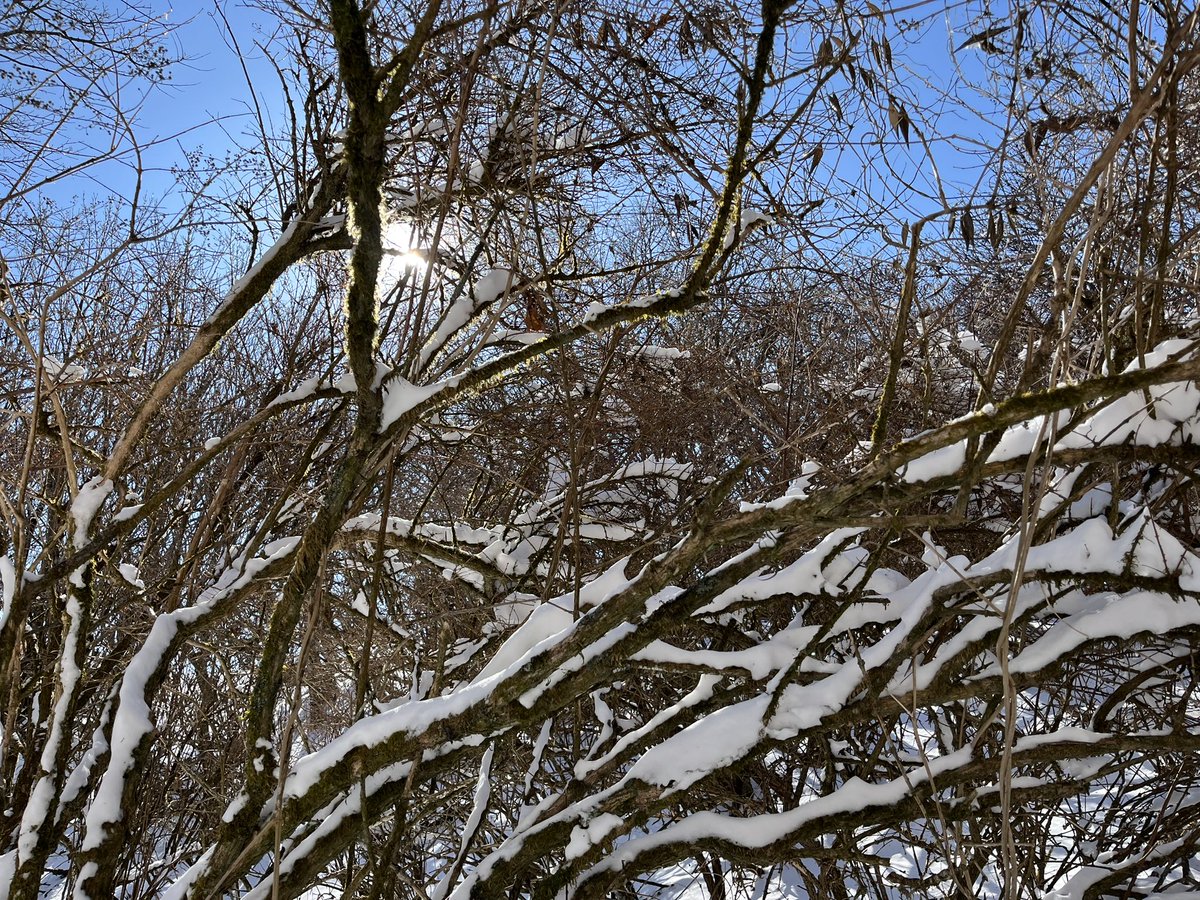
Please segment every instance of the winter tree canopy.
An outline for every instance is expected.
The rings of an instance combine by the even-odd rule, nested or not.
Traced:
[[[189,28],[154,3],[19,0],[0,20],[0,900],[182,898],[1113,898],[1200,895],[1200,347],[1200,12],[1169,0],[927,3],[805,2],[258,0],[252,24],[214,9],[246,78],[244,102],[208,130],[161,131],[141,113],[190,64]]]

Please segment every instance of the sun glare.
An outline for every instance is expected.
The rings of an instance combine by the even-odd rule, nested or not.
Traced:
[[[380,285],[385,290],[389,290],[404,277],[407,272],[425,265],[426,261],[425,252],[417,246],[417,236],[411,224],[406,222],[396,222],[388,225],[384,235],[384,257],[380,271]]]
[[[425,254],[417,245],[417,236],[411,224],[406,222],[396,222],[388,225],[384,237],[384,248],[386,253],[398,264],[408,267],[416,266],[425,262]]]

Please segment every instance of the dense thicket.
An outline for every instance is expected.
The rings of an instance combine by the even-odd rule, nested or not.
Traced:
[[[164,148],[136,119],[137,91],[162,89],[188,26],[170,34],[152,7],[19,2],[0,18],[0,58],[21,63],[0,81],[0,397],[0,786],[0,898],[69,897],[1130,897],[1193,892],[1199,853],[1197,446],[1199,437],[1196,12],[1164,1],[1121,6],[1062,0],[885,10],[870,2],[656,3],[263,3],[259,43],[232,27],[237,46],[274,64],[225,155],[189,150],[166,178],[144,161]]]

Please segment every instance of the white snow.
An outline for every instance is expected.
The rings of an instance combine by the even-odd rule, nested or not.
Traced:
[[[159,615],[142,645],[126,667],[121,679],[118,704],[113,723],[110,760],[85,816],[85,831],[80,849],[94,849],[101,845],[109,825],[119,821],[123,815],[121,803],[127,776],[134,766],[137,747],[152,733],[153,725],[146,699],[147,684],[168,658],[168,652],[181,626],[193,625],[211,614],[223,599],[248,582],[270,563],[291,553],[299,542],[298,536],[274,540],[262,547],[259,555],[250,560],[238,559],[221,574],[216,581],[202,592],[195,605]]]
[[[588,307],[582,321],[585,326],[595,322],[599,316],[609,310],[633,309],[638,310],[649,310],[663,301],[677,298],[681,295],[678,289],[671,289],[648,294],[612,306],[608,306],[595,300]]]
[[[739,504],[739,511],[743,513],[761,509],[781,509],[793,502],[807,498],[810,492],[810,487],[812,480],[822,469],[819,463],[807,459],[801,466],[801,474],[790,481],[787,489],[783,495],[770,501],[757,503],[744,501]]]
[[[863,528],[839,528],[830,532],[816,546],[782,569],[775,572],[763,571],[749,576],[720,594],[698,612],[699,615],[707,615],[722,611],[735,604],[762,600],[782,594],[801,595],[818,595],[824,592],[835,594],[843,592],[836,582],[831,582],[823,571],[827,560],[836,549],[850,539],[863,532]]]
[[[80,550],[87,546],[90,536],[90,526],[95,516],[107,498],[115,489],[112,481],[97,475],[84,484],[79,490],[71,506],[70,513],[74,523],[73,543],[76,549]]]
[[[244,792],[238,794],[228,805],[221,818],[222,822],[231,823],[237,815],[246,805],[249,801],[249,796]]]
[[[584,825],[577,826],[573,829],[567,846],[565,850],[565,859],[570,860],[583,856],[591,847],[600,844],[611,833],[622,827],[624,820],[610,813],[604,813],[593,818]]]
[[[635,660],[656,663],[694,666],[733,674],[744,672],[756,680],[761,680],[792,663],[799,652],[819,630],[816,626],[786,628],[766,640],[745,649],[736,651],[688,650],[676,647],[662,640],[655,640],[633,656]]]
[[[11,556],[0,556],[0,600],[2,604],[0,608],[0,627],[2,629],[10,614],[18,584],[18,576]]]
[[[554,143],[554,150],[570,150],[586,144],[591,140],[591,130],[587,123],[581,122],[577,124],[566,126],[556,137]]]
[[[385,430],[404,415],[442,391],[451,389],[457,385],[461,379],[461,375],[451,377],[431,384],[419,385],[413,383],[395,373],[385,381],[380,431]]]
[[[458,297],[443,314],[435,330],[422,349],[420,359],[420,369],[424,368],[433,356],[482,309],[504,294],[513,283],[514,274],[506,268],[494,268],[476,282],[472,288]]]
[[[721,677],[713,674],[705,674],[700,677],[695,688],[673,705],[660,711],[638,728],[624,735],[615,743],[606,756],[595,760],[581,762],[576,768],[577,777],[584,778],[590,772],[601,767],[611,760],[616,758],[628,748],[686,710],[711,698],[717,685],[721,683]]]
[[[118,523],[130,519],[137,515],[143,507],[144,504],[133,504],[122,507],[112,518],[112,523]]]
[[[490,777],[494,748],[494,744],[488,747],[482,758],[471,811],[460,835],[459,857],[464,858],[476,831],[481,823],[490,795]],[[431,895],[431,900],[443,900],[451,886],[450,879],[451,872],[447,872]]]
[[[471,293],[474,297],[477,306],[483,306],[493,302],[510,290],[515,278],[514,274],[509,268],[498,267],[492,269],[477,281],[471,288]]]
[[[966,446],[964,441],[936,449],[902,466],[898,473],[901,480],[910,483],[924,482],[951,475],[960,470],[965,461]]]
[[[627,777],[676,791],[683,790],[716,769],[738,761],[757,745],[762,736],[763,720],[771,697],[765,693],[749,700],[719,709],[651,748],[629,768]]]
[[[739,215],[739,221],[737,229],[728,229],[723,240],[723,246],[727,251],[751,229],[757,226],[775,225],[775,221],[771,216],[758,209],[748,207],[742,209]]]
[[[669,364],[681,359],[691,358],[691,351],[683,350],[676,348],[651,345],[644,345],[627,350],[629,356],[643,358],[654,363],[660,363]]]
[[[129,563],[121,563],[118,568],[120,574],[126,582],[140,590],[145,590],[145,585],[141,578],[138,567]]]
[[[74,701],[81,674],[77,661],[83,623],[83,612],[78,595],[73,589],[68,592],[65,612],[69,623],[59,658],[59,679],[49,730],[40,758],[40,770],[45,773],[35,783],[23,812],[17,839],[17,864],[31,857],[41,830],[51,819],[56,790],[55,775],[59,749],[64,740],[67,714]]]
[[[66,364],[53,356],[42,356],[42,367],[52,381],[62,384],[78,382],[87,378],[89,374],[85,368],[75,364]]]
[[[711,811],[695,813],[660,830],[640,835],[618,845],[582,877],[605,871],[619,871],[639,855],[668,844],[690,846],[713,839],[725,841],[741,847],[753,849],[777,842],[805,824],[822,819],[832,819],[871,807],[884,807],[896,804],[918,786],[970,762],[970,748],[927,761],[904,773],[896,780],[873,784],[854,778],[848,779],[830,794],[814,798],[793,809],[780,813],[735,817]]]

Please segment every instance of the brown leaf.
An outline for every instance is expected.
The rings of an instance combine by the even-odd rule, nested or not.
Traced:
[[[911,122],[906,110],[895,98],[889,95],[888,112],[889,121],[893,130],[902,135],[906,144],[910,142],[910,128]]]
[[[809,173],[811,177],[820,163],[824,152],[823,144],[818,143],[808,152],[809,160]]]
[[[681,22],[679,33],[679,43],[681,55],[685,57],[692,55],[695,50],[695,39],[689,16],[685,15]]]
[[[525,325],[527,331],[538,332],[545,330],[545,309],[539,298],[531,292],[526,294]]]
[[[1003,239],[1004,229],[1004,220],[1002,215],[998,210],[991,208],[988,213],[987,233],[988,241],[994,249],[999,249]]]
[[[670,21],[672,15],[668,12],[664,12],[661,16],[646,25],[642,33],[642,40],[647,41],[665,25]]]
[[[815,61],[818,66],[823,66],[831,64],[834,60],[834,52],[833,45],[829,38],[825,37],[821,42],[817,51]]]

